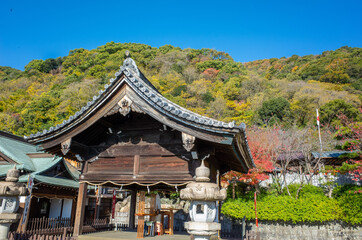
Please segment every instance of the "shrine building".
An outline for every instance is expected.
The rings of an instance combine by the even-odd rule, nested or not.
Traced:
[[[200,166],[201,160],[205,160],[205,164],[211,169],[211,181],[218,183],[221,175],[230,170],[246,172],[254,166],[246,137],[245,124],[237,125],[233,122],[227,123],[196,114],[170,101],[160,94],[157,90],[138,68],[134,60],[130,58],[129,53],[120,69],[99,94],[90,101],[79,111],[60,124],[38,133],[25,137],[27,141],[37,145],[39,149],[51,154],[65,157],[81,163],[81,171],[74,229],[74,236],[81,235],[84,218],[85,201],[88,186],[100,185],[110,187],[122,187],[132,191],[132,198],[130,224],[134,223],[136,191],[170,189],[174,191],[183,187],[194,179],[195,168]]]

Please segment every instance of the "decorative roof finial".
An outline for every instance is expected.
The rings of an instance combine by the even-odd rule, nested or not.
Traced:
[[[131,69],[137,76],[140,76],[140,74],[137,66],[134,60],[130,57],[130,53],[129,50],[126,50],[125,53],[126,58],[123,63],[123,68]]]

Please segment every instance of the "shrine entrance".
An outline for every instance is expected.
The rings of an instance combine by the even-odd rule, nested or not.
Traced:
[[[37,144],[39,148],[47,152],[77,161],[81,164],[81,171],[74,229],[74,236],[81,235],[84,221],[87,193],[91,189],[99,186],[103,186],[127,189],[131,191],[130,211],[129,220],[130,227],[134,226],[136,215],[138,219],[138,237],[142,237],[145,224],[150,224],[149,228],[157,228],[151,223],[145,222],[145,218],[156,224],[158,218],[170,219],[169,228],[164,231],[172,234],[173,210],[157,207],[156,197],[152,197],[149,207],[145,206],[145,195],[154,191],[176,191],[184,187],[187,183],[194,181],[195,171],[203,159],[211,171],[210,180],[216,184],[221,174],[230,170],[246,172],[254,166],[246,138],[245,124],[236,126],[234,122],[227,123],[199,115],[183,108],[163,97],[139,70],[133,60],[128,55],[119,71],[91,101],[79,111],[59,125],[27,137],[28,141]],[[137,192],[139,192],[139,204],[136,208]]]

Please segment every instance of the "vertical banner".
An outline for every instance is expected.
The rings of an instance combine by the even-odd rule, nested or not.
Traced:
[[[116,189],[113,189],[113,193],[112,204],[112,218],[113,220],[115,216],[115,212],[116,198]]]
[[[28,181],[27,186],[29,193],[30,194],[26,197],[25,204],[23,214],[22,223],[21,223],[22,225],[25,224],[27,217],[30,203],[31,199],[31,195],[33,186],[34,184],[33,179],[29,174],[29,178]]]

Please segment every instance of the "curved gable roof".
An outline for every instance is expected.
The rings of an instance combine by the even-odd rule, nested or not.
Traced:
[[[141,72],[136,65],[133,59],[127,57],[119,71],[115,73],[115,78],[111,78],[108,84],[105,85],[104,90],[100,90],[98,95],[93,97],[82,109],[59,124],[54,127],[23,137],[27,140],[39,144],[50,141],[69,132],[86,121],[104,106],[110,100],[112,95],[116,93],[125,85],[129,86],[133,93],[133,97],[143,102],[145,106],[138,106],[143,111],[155,118],[162,123],[169,126],[171,121],[176,124],[175,129],[190,134],[189,129],[197,130],[199,134],[194,137],[220,144],[228,145],[232,146],[237,156],[245,160],[240,159],[245,169],[253,167],[253,163],[246,137],[245,128],[245,124],[241,124],[240,126],[236,126],[234,121],[227,123],[197,114],[174,103],[162,96],[157,90]],[[208,138],[204,133],[216,136],[212,138]]]

